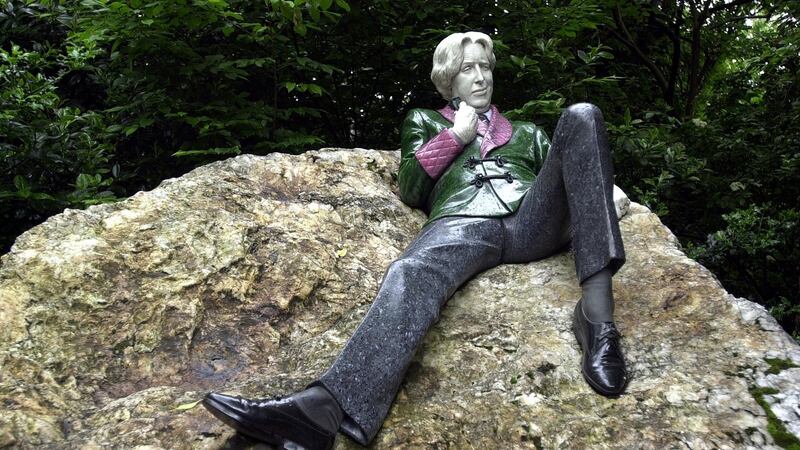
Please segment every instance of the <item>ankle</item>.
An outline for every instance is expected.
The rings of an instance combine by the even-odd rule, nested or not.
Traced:
[[[612,285],[612,275],[610,269],[603,269],[588,278],[581,283],[582,292],[581,309],[584,313],[584,317],[591,322],[613,322],[614,305]]]
[[[311,420],[319,426],[332,433],[336,433],[343,419],[343,411],[335,398],[327,389],[322,386],[313,386],[293,395],[293,398],[299,409]]]
[[[606,310],[595,311],[590,308],[588,311],[584,308],[585,302],[581,300],[581,305],[580,309],[584,319],[585,320],[590,323],[597,324],[605,322],[609,322],[614,323],[614,315]]]

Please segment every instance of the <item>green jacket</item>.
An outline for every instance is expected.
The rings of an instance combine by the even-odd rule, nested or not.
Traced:
[[[452,127],[452,122],[445,115],[452,117],[454,111],[447,109],[437,111],[422,109],[412,109],[403,122],[401,133],[401,160],[398,178],[402,201],[412,207],[424,210],[430,216],[426,225],[439,218],[450,216],[499,217],[515,212],[543,165],[550,143],[546,135],[539,127],[529,122],[508,122],[495,108],[491,123],[502,120],[507,129],[505,142],[494,149],[491,140],[482,157],[481,148],[484,139],[481,135],[465,146],[436,180],[429,175],[417,159],[417,151],[447,128]]]

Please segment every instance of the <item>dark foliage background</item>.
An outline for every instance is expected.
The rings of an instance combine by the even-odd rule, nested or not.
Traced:
[[[618,185],[661,216],[692,255],[712,270],[730,292],[764,304],[795,337],[800,337],[800,204],[800,101],[798,77],[800,70],[800,7],[795,1],[699,0],[509,0],[460,2],[328,0],[126,0],[38,1],[0,0],[0,243],[5,253],[19,234],[64,209],[116,201],[205,163],[240,153],[299,152],[326,146],[397,149],[399,124],[407,108],[442,106],[429,78],[431,52],[440,39],[454,31],[480,29],[495,38],[497,57],[495,100],[509,116],[535,121],[551,131],[564,105],[590,100],[603,109],[612,139]]]

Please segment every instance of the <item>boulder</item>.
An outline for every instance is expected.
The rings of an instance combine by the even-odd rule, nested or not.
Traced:
[[[216,420],[197,403],[208,390],[261,397],[285,394],[304,387],[330,365],[369,307],[387,265],[400,254],[426,220],[422,212],[407,208],[397,197],[398,152],[328,149],[297,155],[242,156],[210,164],[118,203],[65,211],[22,235],[0,262],[0,447],[145,448],[232,448],[256,444]],[[626,212],[620,223],[629,260],[615,278],[616,316],[632,379],[625,394],[613,400],[595,394],[579,372],[580,351],[570,328],[572,311],[580,292],[569,252],[529,264],[499,266],[476,277],[450,299],[416,356],[373,448],[778,448],[799,433],[800,348],[759,305],[729,295],[709,271],[684,255],[674,235],[645,206],[620,204]],[[360,448],[341,434],[336,448]]]

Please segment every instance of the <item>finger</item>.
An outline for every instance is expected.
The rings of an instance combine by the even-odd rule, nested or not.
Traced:
[[[461,101],[459,105],[459,110],[461,110],[468,106],[466,102],[465,101]]]

